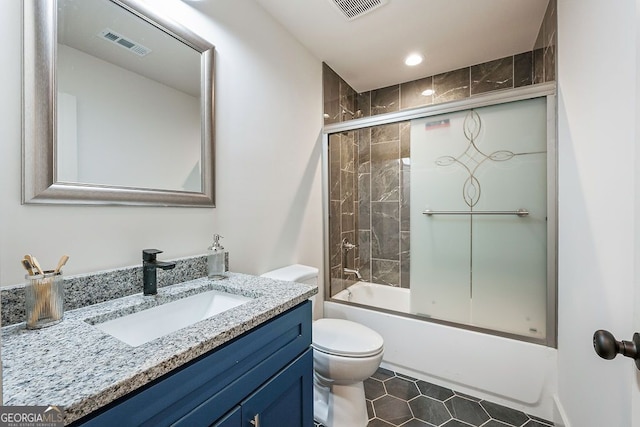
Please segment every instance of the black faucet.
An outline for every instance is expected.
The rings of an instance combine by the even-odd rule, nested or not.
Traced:
[[[156,260],[156,255],[163,252],[163,251],[155,249],[145,249],[142,251],[143,263],[143,295],[157,295],[157,280],[156,269],[159,268],[166,270],[173,269],[175,266],[175,262],[164,262]]]

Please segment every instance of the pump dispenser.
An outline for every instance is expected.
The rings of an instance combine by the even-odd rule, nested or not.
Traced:
[[[213,238],[214,240],[212,245],[208,248],[207,257],[207,263],[208,277],[214,279],[221,279],[226,277],[225,272],[225,256],[224,247],[220,243],[220,239],[224,237],[218,234],[214,234]]]

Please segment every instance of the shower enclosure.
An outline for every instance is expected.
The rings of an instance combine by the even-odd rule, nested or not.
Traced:
[[[373,292],[381,287],[366,287],[367,282],[397,288],[408,305],[376,303],[375,310],[399,312],[398,306],[406,306],[402,315],[547,345],[555,346],[556,243],[555,124],[554,95],[530,90],[468,100],[397,113],[381,118],[354,120],[349,123],[327,126],[326,150],[327,194],[327,247],[328,277],[327,296],[336,301],[362,305],[374,304],[353,298],[354,293]]]

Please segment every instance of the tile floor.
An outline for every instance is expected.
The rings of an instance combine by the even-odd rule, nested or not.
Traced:
[[[467,395],[398,373],[380,367],[374,375],[365,381],[365,392],[369,417],[368,427],[479,427],[553,427],[554,423],[494,403]],[[322,427],[319,423],[315,426]]]

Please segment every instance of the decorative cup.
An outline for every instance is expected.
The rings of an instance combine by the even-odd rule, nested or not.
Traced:
[[[37,329],[53,325],[62,321],[64,311],[63,302],[63,277],[61,273],[56,273],[53,271],[45,271],[43,275],[25,275],[27,281],[25,291],[26,319],[26,325],[28,329]]]

